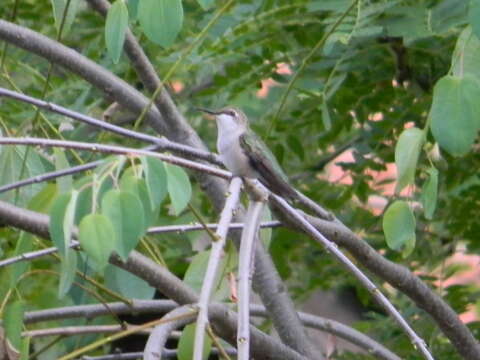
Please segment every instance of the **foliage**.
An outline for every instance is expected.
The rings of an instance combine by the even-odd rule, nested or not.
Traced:
[[[78,51],[149,96],[122,51],[127,24],[140,41],[153,64],[180,109],[210,149],[214,149],[216,130],[213,123],[205,121],[194,107],[219,108],[229,104],[241,107],[252,121],[252,128],[267,142],[295,187],[326,207],[387,258],[431,277],[429,285],[436,288],[453,273],[444,274],[444,262],[462,243],[468,253],[477,254],[480,250],[478,208],[480,202],[478,145],[480,81],[480,30],[479,1],[429,0],[360,0],[353,3],[349,0],[240,0],[227,7],[222,1],[200,0],[115,0],[105,20],[81,0],[24,1],[8,0],[9,6],[0,7],[0,19],[12,21],[55,39]],[[2,275],[8,271],[15,281],[0,283],[0,294],[12,302],[19,296],[26,310],[92,301],[90,295],[78,296],[74,272],[98,271],[91,275],[124,296],[153,297],[153,289],[144,282],[133,283],[129,292],[106,263],[113,250],[125,260],[132,249],[140,249],[180,277],[201,274],[207,263],[198,264],[200,234],[145,235],[148,226],[187,223],[198,219],[192,208],[207,222],[217,222],[217,215],[199,185],[181,168],[153,158],[117,156],[108,157],[96,153],[4,146],[0,147],[0,185],[95,160],[104,161],[97,169],[61,180],[31,185],[18,190],[0,194],[0,199],[52,216],[51,236],[62,260],[46,259],[32,262],[29,268],[0,269]],[[283,228],[273,231],[270,248],[274,261],[296,299],[305,299],[313,290],[354,288],[365,309],[372,311],[359,326],[406,359],[417,359],[418,355],[358,284],[315,244]],[[4,44],[0,53],[0,86],[17,90],[99,118],[111,102],[107,95],[63,69],[14,46]],[[138,143],[73,121],[13,100],[0,99],[0,129],[3,136],[27,136],[107,143],[137,147]],[[408,318],[422,318],[413,326],[425,338],[437,358],[457,358],[443,334],[435,332],[433,323],[399,293],[388,295]],[[25,235],[11,228],[0,228],[0,253],[4,259],[33,249],[21,241]],[[476,302],[474,284],[452,286],[444,290],[449,304],[460,313]],[[352,182],[328,181],[328,165],[347,148],[351,150],[354,161],[336,163]],[[55,270],[55,278],[45,280],[57,291],[58,299],[40,292],[33,270],[39,270],[43,279],[52,275],[45,270]],[[383,217],[371,210],[369,200],[380,195],[390,204]],[[79,258],[69,246],[76,225],[84,252]],[[380,180],[379,174],[394,162],[398,169],[397,179]],[[109,120],[133,129],[135,121],[123,122],[126,114],[117,114]],[[263,97],[256,95],[266,78],[276,82]],[[309,53],[329,31],[325,44],[306,61]],[[385,193],[385,187],[397,180],[397,194]],[[76,345],[68,342],[58,349],[69,351]],[[282,105],[282,97],[290,83],[292,90]],[[142,126],[142,132],[155,134],[149,126]],[[36,238],[35,248],[48,246]],[[229,292],[223,278],[222,293]],[[363,358],[348,353],[344,358]],[[17,334],[13,345],[20,346]],[[71,7],[63,19],[67,3]],[[213,18],[225,6],[217,19]]]

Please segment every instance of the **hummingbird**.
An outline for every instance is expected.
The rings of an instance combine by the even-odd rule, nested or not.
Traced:
[[[226,107],[217,111],[200,108],[198,110],[208,114],[213,115],[216,121],[218,131],[217,140],[217,149],[221,159],[225,166],[235,176],[257,179],[271,191],[280,196],[290,199],[296,198],[297,194],[296,190],[290,185],[288,179],[273,154],[261,139],[251,130],[247,116],[239,109],[235,107]]]

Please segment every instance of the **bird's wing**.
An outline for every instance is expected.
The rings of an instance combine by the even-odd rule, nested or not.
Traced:
[[[295,191],[289,183],[287,177],[278,163],[275,157],[269,149],[257,135],[252,132],[248,132],[241,135],[239,139],[240,146],[248,158],[250,165],[257,171],[260,176],[259,180],[272,191],[282,196],[292,197],[295,195]]]

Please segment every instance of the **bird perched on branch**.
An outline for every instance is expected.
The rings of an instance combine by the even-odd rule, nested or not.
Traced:
[[[199,108],[198,110],[214,116],[216,121],[218,130],[217,143],[217,149],[221,159],[227,168],[236,176],[259,179],[258,180],[271,191],[278,195],[289,199],[293,199],[297,197],[297,191],[289,184],[288,179],[272,153],[262,140],[251,130],[246,116],[240,109],[233,107],[226,107],[217,111]]]

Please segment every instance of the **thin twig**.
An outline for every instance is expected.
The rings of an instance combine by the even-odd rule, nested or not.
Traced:
[[[255,252],[255,240],[258,236],[258,229],[263,208],[267,199],[266,195],[265,197],[258,199],[250,199],[249,205],[245,219],[245,226],[242,233],[239,255],[239,270],[238,291],[239,295],[238,302],[238,315],[239,315],[237,331],[237,342],[238,360],[250,360],[250,324],[249,319],[250,297],[250,293],[253,270],[253,259]]]
[[[242,182],[241,178],[234,177],[230,183],[228,195],[224,208],[221,213],[219,222],[216,233],[217,240],[212,242],[209,260],[204,278],[199,300],[198,305],[199,311],[196,324],[193,360],[201,360],[203,357],[203,351],[205,328],[208,322],[208,306],[213,288],[218,278],[217,270],[221,259],[230,223],[232,219],[233,213],[238,204]]]
[[[5,259],[0,261],[0,268],[22,261],[28,261],[54,253],[59,250],[55,247],[51,247],[34,251],[26,252],[16,256]],[[149,234],[180,232],[180,233],[192,231],[199,231],[204,230],[204,226],[201,224],[181,224],[179,225],[172,225],[153,227],[149,228],[147,232]],[[270,221],[266,222],[262,222],[260,225],[261,228],[269,228],[278,227],[282,225],[280,221]],[[245,225],[242,223],[230,223],[229,228],[231,230],[242,229]],[[79,242],[73,240],[69,248],[76,248],[80,246]],[[206,224],[207,227],[214,230],[218,228],[218,224]]]
[[[162,154],[142,149],[137,149],[120,146],[70,141],[56,140],[40,138],[31,138],[27,137],[23,138],[16,138],[4,137],[0,139],[0,144],[31,145],[35,145],[45,147],[52,147],[71,148],[90,151],[125,155],[148,156],[156,157],[163,161],[179,166],[203,172],[227,179],[228,179],[232,176],[229,172],[191,160],[184,159],[176,156]]]
[[[123,128],[112,124],[66,108],[51,102],[44,101],[33,97],[10,90],[4,88],[0,88],[0,97],[3,96],[34,105],[39,108],[42,108],[52,112],[60,114],[70,118],[108,131],[126,137],[155,144],[157,149],[164,151],[168,150],[179,154],[192,156],[192,157],[205,160],[218,165],[223,164],[215,154],[171,141],[163,137],[157,137]]]
[[[171,332],[176,329],[184,326],[192,322],[197,314],[197,310],[193,307],[188,305],[184,305],[171,311],[161,318],[165,320],[165,321],[155,326],[149,337],[145,346],[143,360],[160,360],[162,351],[167,340]]]

